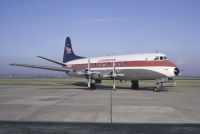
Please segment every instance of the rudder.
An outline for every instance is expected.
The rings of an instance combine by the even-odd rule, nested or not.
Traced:
[[[63,61],[64,63],[67,62],[78,59],[84,58],[85,57],[78,56],[74,54],[72,47],[71,41],[69,37],[67,37],[65,41],[64,53],[63,57]]]

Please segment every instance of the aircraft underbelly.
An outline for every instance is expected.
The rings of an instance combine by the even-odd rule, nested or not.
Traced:
[[[146,80],[159,79],[165,77],[166,77],[166,76],[162,74],[151,70],[143,69],[132,69],[128,70],[122,70],[118,72],[124,74],[124,77],[121,79],[128,80]]]
[[[115,79],[122,80],[152,80],[164,78],[167,78],[167,76],[163,74],[156,71],[153,71],[149,69],[118,69],[115,71],[119,74],[124,74],[124,76],[120,76]],[[110,69],[106,70],[102,70],[94,69],[91,71],[95,71],[100,73],[98,74],[93,74],[92,77],[94,79],[109,80],[112,78],[108,77],[104,77],[105,74],[108,74],[113,71]],[[80,77],[80,75],[77,75],[76,72],[70,72],[72,73],[68,73],[68,75],[74,76],[76,77]],[[83,76],[81,77],[85,77],[87,76]]]
[[[149,80],[160,79],[166,77],[168,77],[162,74],[151,70],[143,69],[121,69],[123,70],[119,70],[118,73],[120,74],[124,74],[124,76],[120,76],[116,78],[119,80]],[[104,75],[94,75],[94,78],[98,79],[99,78],[103,80],[108,80],[112,78],[106,78],[102,76]],[[112,72],[110,71],[112,70],[108,71],[108,69],[105,73],[105,70],[104,73],[103,72],[100,74],[104,74],[107,72]]]

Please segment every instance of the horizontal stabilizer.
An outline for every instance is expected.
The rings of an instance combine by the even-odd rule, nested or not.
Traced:
[[[31,68],[35,68],[48,70],[57,71],[65,72],[69,72],[70,70],[67,69],[62,67],[56,67],[42,66],[33,65],[21,64],[11,64],[9,65],[15,66],[26,67]]]
[[[66,64],[62,62],[57,61],[44,57],[40,56],[36,56],[38,57],[45,60],[55,63],[62,66],[66,66]]]

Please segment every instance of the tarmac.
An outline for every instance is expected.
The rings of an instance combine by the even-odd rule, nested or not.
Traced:
[[[153,89],[149,88],[144,88],[139,90],[123,89],[118,89],[114,91],[109,88],[101,88],[94,90],[88,90],[86,87],[74,86],[23,86],[3,85],[0,85],[0,122],[38,122],[83,123],[102,123],[107,124],[111,123],[116,124],[120,123],[131,124],[196,124],[200,124],[200,89],[196,88],[167,88],[159,92],[153,92]]]

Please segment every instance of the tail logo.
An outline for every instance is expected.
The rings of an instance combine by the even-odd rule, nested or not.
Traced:
[[[69,54],[73,53],[72,52],[72,49],[68,47],[64,48],[66,49],[66,53]]]

